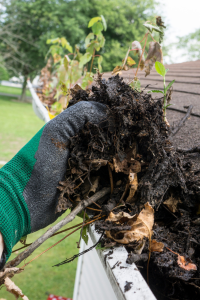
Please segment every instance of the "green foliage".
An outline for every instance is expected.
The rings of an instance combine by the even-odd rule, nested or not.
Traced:
[[[160,28],[157,26],[152,25],[148,23],[144,23],[146,24],[142,24],[152,33],[154,31],[162,33],[160,32],[162,32]]]
[[[131,87],[139,92],[141,92],[141,85],[140,81],[137,77],[135,78],[134,79],[130,84]]]
[[[164,92],[160,90],[152,90],[147,93],[160,93],[164,94]]]
[[[9,75],[8,71],[4,66],[0,66],[0,80],[8,80],[9,79]]]
[[[91,19],[88,25],[88,28],[92,27],[93,25],[99,21],[101,21],[101,17],[95,17]]]
[[[167,72],[167,71],[162,63],[161,63],[157,61],[155,63],[155,68],[158,74],[162,76],[162,77],[166,77],[165,76]]]
[[[92,32],[89,33],[85,39],[85,47],[86,49],[84,54],[79,51],[78,45],[75,46],[74,53],[72,48],[69,42],[64,37],[51,39],[47,39],[47,44],[52,44],[49,49],[46,56],[51,55],[54,61],[54,73],[56,77],[56,81],[57,92],[55,98],[58,100],[61,95],[69,97],[69,89],[82,77],[82,82],[81,87],[84,89],[93,82],[93,74],[92,70],[94,61],[97,61],[98,68],[101,73],[102,67],[101,65],[104,58],[100,55],[95,55],[97,51],[100,51],[103,47],[105,43],[105,39],[102,32],[106,26],[106,22],[103,16],[92,18],[89,22],[88,27],[92,29]],[[58,103],[54,105],[53,104],[52,108],[56,114],[60,113],[63,109],[62,104]],[[66,55],[66,50],[72,53]],[[73,54],[72,58],[68,57]],[[56,86],[54,85],[52,89]]]
[[[12,56],[7,59],[8,69],[16,73],[27,74],[33,76],[45,65],[44,59],[48,50],[48,46],[46,40],[61,37],[65,37],[73,49],[78,43],[81,53],[85,50],[84,40],[92,26],[88,29],[88,24],[91,18],[97,16],[100,18],[105,31],[108,24],[108,28],[105,34],[106,44],[104,50],[101,49],[101,55],[107,54],[104,58],[102,65],[104,71],[109,71],[113,69],[117,62],[121,62],[125,53],[129,46],[131,40],[140,40],[146,31],[143,24],[146,19],[150,19],[155,13],[155,0],[148,0],[144,1],[138,0],[132,0],[124,2],[124,0],[76,0],[72,1],[54,0],[49,1],[43,0],[28,1],[20,0],[11,0],[9,1],[3,0],[6,11],[5,25],[12,24],[14,19],[17,23],[12,29],[14,34],[22,36],[23,41],[15,37],[15,43],[17,46],[18,52],[12,52]],[[19,52],[23,59],[17,62]],[[0,48],[6,51],[6,46],[4,43]],[[97,58],[94,61],[94,68],[98,65]],[[4,24],[1,24],[2,32],[4,29]],[[5,32],[4,38],[8,38]],[[117,44],[117,49],[114,48]]]
[[[85,211],[81,211],[77,216],[81,218],[82,220],[83,218],[85,213],[85,219],[85,220],[89,220],[89,216],[87,215],[88,214],[83,212]]]
[[[159,90],[152,90],[148,92],[151,93],[149,92],[158,93],[162,93],[164,96],[164,102],[163,106],[164,114],[164,121],[166,118],[166,108],[170,106],[172,104],[167,104],[167,92],[173,84],[175,81],[176,80],[172,80],[167,86],[166,88],[165,81],[165,76],[168,70],[169,69],[165,69],[164,65],[161,63],[157,61],[155,63],[155,68],[158,74],[162,76],[163,78],[164,92]]]
[[[178,48],[183,50],[183,56],[186,56],[188,60],[196,60],[200,59],[200,29],[199,29],[194,32],[183,37],[180,37],[178,42],[176,45]]]
[[[82,232],[82,238],[87,246],[88,243],[88,238],[89,240],[88,233],[88,226],[84,226]]]
[[[97,250],[103,250],[101,251],[106,250],[108,249],[106,248],[101,246],[101,243],[100,243],[94,248]]]

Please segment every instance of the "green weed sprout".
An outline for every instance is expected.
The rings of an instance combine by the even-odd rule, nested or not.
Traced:
[[[164,65],[158,61],[156,61],[155,64],[155,68],[158,74],[162,76],[163,78],[164,91],[158,90],[152,90],[148,92],[151,93],[149,92],[156,93],[162,93],[164,96],[163,110],[164,112],[164,120],[166,120],[166,111],[167,107],[171,105],[172,104],[167,104],[167,92],[171,86],[172,86],[175,81],[176,80],[172,80],[166,87],[165,76],[167,73],[168,69],[165,69]]]

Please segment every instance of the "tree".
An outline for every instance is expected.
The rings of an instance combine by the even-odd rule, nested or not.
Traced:
[[[89,20],[93,17],[103,15],[107,22],[108,28],[105,34],[106,42],[105,47],[101,54],[104,55],[103,66],[103,71],[110,71],[117,63],[123,59],[128,47],[133,40],[138,40],[144,35],[145,29],[142,25],[146,20],[152,17],[154,10],[155,0],[126,0],[47,0],[2,0],[5,9],[4,16],[1,22],[1,28],[2,32],[9,27],[9,35],[0,35],[0,39],[5,38],[0,45],[0,52],[10,51],[10,55],[6,58],[6,64],[16,73],[23,75],[25,79],[22,95],[22,99],[25,94],[26,80],[28,76],[33,77],[45,64],[45,56],[48,50],[48,46],[45,40],[64,36],[73,47],[78,43],[81,51],[84,47],[84,42],[85,38],[89,32],[88,25]],[[13,42],[8,46],[6,42],[7,37]]]
[[[200,59],[200,29],[199,29],[194,32],[184,37],[180,37],[178,42],[177,45],[179,49],[183,49],[185,53],[184,55],[188,57],[188,59],[194,60],[195,59]]]

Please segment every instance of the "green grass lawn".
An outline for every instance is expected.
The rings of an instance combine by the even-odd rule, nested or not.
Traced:
[[[15,275],[13,280],[21,289],[24,294],[31,300],[43,300],[47,299],[49,293],[60,296],[72,298],[76,271],[77,259],[67,264],[57,267],[51,267],[54,265],[62,261],[67,258],[69,258],[78,253],[78,249],[76,247],[80,232],[80,230],[67,238],[59,244],[29,264],[22,273]],[[66,232],[49,239],[37,249],[35,251],[25,262],[27,262],[58,241],[68,234],[68,232]],[[31,242],[40,237],[47,229],[46,228],[28,236],[27,243]],[[15,300],[14,296],[6,291],[5,287],[3,287],[0,292],[0,297],[9,300]],[[64,228],[70,227],[81,222],[81,219],[77,217],[76,219]],[[14,249],[20,248],[23,244],[18,243]],[[18,254],[12,254],[11,259],[12,259]],[[23,266],[24,262],[20,265]]]
[[[79,252],[76,246],[76,241],[78,241],[80,232],[77,232],[44,254],[26,267],[24,272],[15,276],[13,279],[16,284],[20,287],[25,295],[27,295],[30,300],[46,300],[48,293],[66,297],[72,297],[73,291],[77,260],[63,266],[51,268],[53,265],[63,260],[67,257],[70,257]],[[44,124],[44,123],[35,116],[31,104],[14,101],[11,98],[0,96],[0,150],[0,160],[8,161],[21,149]],[[26,260],[27,263],[32,258],[55,243],[67,234],[68,232],[54,237],[46,241],[42,246],[37,249],[31,257]],[[3,298],[7,300],[13,300],[16,298],[5,290],[4,286],[0,291],[0,298]],[[28,243],[35,240],[47,230],[47,228],[28,236]],[[82,221],[79,217],[67,226],[70,227]],[[13,253],[11,259],[17,255]],[[18,242],[17,248],[22,245]]]
[[[0,161],[9,161],[21,148],[23,146],[31,139],[44,124],[44,122],[39,119],[34,113],[32,107],[31,103],[22,103],[11,98],[6,96],[0,96],[0,141],[1,139],[0,148]]]
[[[13,87],[4,86],[0,85],[0,93],[6,93],[10,94],[21,95],[21,88]],[[31,96],[31,94],[29,90],[27,88],[26,93],[26,95],[29,96]]]

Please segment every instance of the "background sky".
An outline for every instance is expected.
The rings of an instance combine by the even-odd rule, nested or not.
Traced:
[[[160,2],[161,11],[160,15],[163,16],[163,19],[168,26],[168,30],[166,31],[165,40],[165,44],[169,45],[178,41],[176,36],[184,36],[189,34],[200,28],[200,0],[158,0],[159,4]],[[170,51],[171,57],[172,62],[181,62],[188,61],[187,57],[180,55],[184,52],[177,49],[174,45]],[[165,62],[170,62],[168,57],[167,59],[166,57]]]

